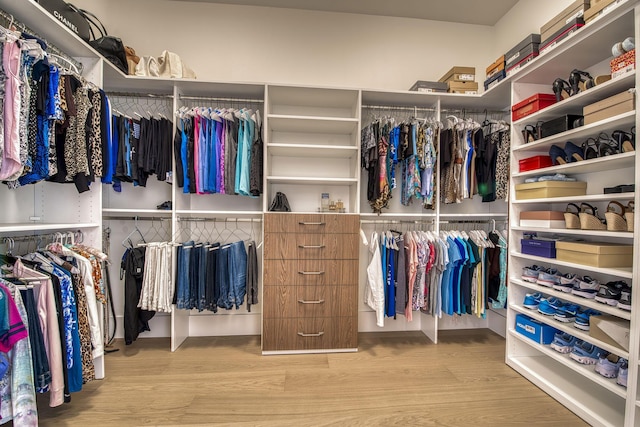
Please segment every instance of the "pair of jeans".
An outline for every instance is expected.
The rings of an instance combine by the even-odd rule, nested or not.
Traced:
[[[178,247],[177,256],[177,265],[176,292],[177,296],[176,301],[177,308],[182,309],[189,309],[190,281],[191,259],[191,254],[194,248],[194,241],[189,241]]]
[[[243,241],[239,241],[228,245],[222,246],[218,255],[217,274],[218,283],[220,284],[220,296],[218,300],[218,306],[228,309],[232,309],[235,304],[236,309],[242,306],[246,293],[247,253]]]

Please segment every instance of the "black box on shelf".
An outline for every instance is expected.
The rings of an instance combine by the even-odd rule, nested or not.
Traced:
[[[446,93],[448,90],[448,86],[446,82],[423,81],[419,80],[408,90],[412,91],[423,92],[425,93],[438,92]]]
[[[543,138],[563,132],[573,129],[575,126],[575,121],[584,117],[580,115],[566,115],[545,122],[541,124],[540,132],[541,138]]]

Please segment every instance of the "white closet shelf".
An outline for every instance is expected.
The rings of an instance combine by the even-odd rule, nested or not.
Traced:
[[[592,299],[583,298],[569,293],[558,291],[552,288],[532,283],[516,278],[510,278],[510,282],[516,285],[527,288],[535,292],[539,292],[551,296],[553,296],[564,301],[569,301],[582,307],[586,307],[627,320],[631,320],[631,312],[626,311],[606,304],[599,303]]]
[[[624,400],[620,399],[619,395],[610,393],[593,393],[593,383],[590,379],[575,375],[573,371],[567,370],[565,366],[554,359],[550,363],[550,358],[545,356],[534,356],[508,357],[507,364],[561,403],[593,425],[616,427],[624,424]]]
[[[304,157],[327,158],[352,158],[358,155],[358,147],[354,146],[319,145],[296,144],[275,143],[267,144],[267,149],[270,155],[285,157]]]
[[[562,354],[545,345],[541,345],[522,335],[513,329],[509,329],[509,332],[512,336],[558,362],[573,371],[587,378],[596,384],[606,389],[624,399],[626,399],[627,389],[621,386],[616,383],[616,379],[608,379],[594,371],[594,365],[583,365],[570,358],[569,354]]]
[[[449,220],[456,219],[505,219],[509,216],[507,212],[502,213],[501,211],[496,213],[471,213],[467,214],[461,213],[442,213],[439,215],[441,219]]]
[[[635,151],[624,153],[569,163],[562,165],[558,165],[519,173],[515,173],[511,176],[516,178],[559,173],[576,174],[598,172],[623,169],[635,166]]]
[[[262,211],[232,211],[210,210],[176,210],[176,214],[181,218],[198,217],[235,218],[254,218],[261,217],[263,213]]]
[[[307,133],[336,134],[352,134],[359,131],[357,128],[359,123],[358,118],[342,118],[313,116],[278,115],[270,114],[267,116],[269,131],[276,132]]]
[[[15,224],[5,224],[0,226],[0,234],[23,232],[27,233],[32,232],[53,231],[65,231],[79,229],[87,229],[100,227],[100,223],[17,223]]]
[[[102,211],[103,216],[108,217],[120,217],[143,216],[166,217],[170,217],[173,211],[169,210],[145,209],[130,209],[108,208],[104,208]]]
[[[562,148],[566,142],[570,141],[579,146],[583,141],[581,140],[591,137],[596,138],[602,132],[609,134],[614,130],[630,128],[634,125],[636,113],[634,110],[597,122],[593,123],[550,136],[530,143],[523,144],[513,148],[512,152],[543,152],[547,153],[552,144],[559,144]]]
[[[274,184],[307,185],[311,184],[322,185],[324,184],[329,185],[357,185],[359,180],[356,178],[337,178],[315,177],[303,177],[299,176],[295,177],[281,176],[267,176],[267,180],[269,184]]]
[[[605,268],[567,262],[558,260],[554,258],[548,258],[524,254],[515,251],[511,251],[511,256],[528,260],[533,261],[539,264],[549,264],[571,268],[579,269],[601,274],[614,276],[627,279],[632,279],[632,268]]]
[[[283,106],[295,106],[314,109],[326,109],[335,111],[340,110],[352,110],[357,103],[358,91],[354,89],[349,89],[322,87],[308,87],[304,86],[268,84],[268,93],[271,110]]]
[[[552,203],[588,202],[607,202],[613,200],[633,200],[635,196],[635,193],[629,192],[627,193],[597,194],[592,194],[581,196],[573,196],[549,198],[518,200],[513,200],[512,204],[529,204]]]
[[[380,218],[391,219],[395,218],[402,219],[434,219],[436,216],[436,214],[427,212],[423,213],[383,213],[379,214],[370,212],[368,213],[361,213],[360,217],[364,219],[373,219]]]
[[[627,0],[620,3],[607,13],[598,17],[560,42],[554,47],[544,52],[528,66],[518,77],[518,83],[526,83],[543,84],[549,86],[558,77],[566,78],[566,74],[571,68],[559,68],[559,64],[571,64],[570,67],[582,70],[588,69],[598,62],[610,59],[611,46],[615,43],[624,39],[629,36],[629,28],[633,28],[635,2]]]
[[[517,231],[522,231],[553,234],[572,235],[587,237],[610,237],[626,239],[634,239],[634,232],[605,231],[597,230],[568,229],[558,228],[538,228],[530,227],[512,226],[510,230]]]
[[[582,108],[586,105],[599,101],[608,97],[619,93],[634,86],[636,73],[634,70],[623,75],[610,80],[590,89],[560,101],[532,114],[514,122],[514,126],[529,124],[554,119],[565,114],[577,114],[582,115]]]
[[[513,310],[528,316],[538,321],[553,327],[569,334],[581,340],[586,341],[620,357],[622,357],[628,360],[629,356],[629,352],[599,340],[593,337],[588,333],[574,327],[572,323],[564,323],[554,320],[552,316],[547,316],[540,313],[536,310],[531,310],[517,304],[511,303],[508,305]]]

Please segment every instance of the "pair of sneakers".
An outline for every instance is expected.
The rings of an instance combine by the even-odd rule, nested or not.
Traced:
[[[559,283],[553,285],[554,289],[567,293],[571,293],[577,296],[589,299],[594,299],[599,289],[600,283],[589,276],[582,277],[572,273],[568,273],[559,277]]]
[[[547,298],[541,297],[537,309],[538,312],[547,316],[553,316],[555,320],[565,323],[571,322],[575,320],[576,316],[580,309],[579,305],[564,302],[557,298],[553,297]]]
[[[608,356],[608,352],[590,343],[585,341],[577,340],[570,352],[570,358],[580,363],[586,365],[596,365],[601,358],[605,358]]]
[[[541,286],[552,287],[560,282],[560,278],[562,274],[558,272],[558,270],[554,268],[550,268],[546,269],[543,267],[536,265],[531,266],[527,266],[523,268],[523,272],[521,277],[523,281],[531,283],[535,283],[541,285]]]
[[[617,383],[626,387],[626,379],[628,371],[628,361],[624,359],[611,354],[607,356],[601,356],[595,366],[595,372],[596,372],[606,378],[617,378]]]
[[[605,304],[612,306],[615,306],[624,310],[631,311],[631,288],[623,281],[612,281],[600,286],[595,298],[596,301]]]

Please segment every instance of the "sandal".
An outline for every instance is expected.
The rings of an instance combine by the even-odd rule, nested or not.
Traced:
[[[556,97],[556,103],[571,96],[571,85],[566,81],[558,77],[553,83],[552,87],[554,93]]]
[[[612,133],[612,138],[618,145],[618,149],[620,153],[629,152],[635,150],[635,138],[633,133],[629,133],[621,130],[617,130]],[[632,129],[633,132],[636,129]]]
[[[580,211],[579,216],[581,229],[588,230],[606,230],[607,228],[604,220],[597,216],[597,208],[587,203],[583,202],[580,206]]]
[[[587,160],[594,159],[598,157],[598,145],[597,141],[593,138],[589,138],[582,144],[583,154],[583,159]]]
[[[598,157],[602,157],[612,155],[619,154],[620,152],[618,143],[613,139],[609,137],[606,133],[602,132],[598,137],[597,143],[598,145]]]
[[[608,205],[605,215],[606,219],[606,227],[608,231],[628,231],[627,222],[624,215],[625,213],[625,207],[620,203],[616,201],[611,201]]]
[[[540,128],[533,125],[526,125],[522,131],[523,136],[524,138],[524,142],[527,143],[532,142],[540,138],[540,134],[539,132]]]
[[[569,81],[571,88],[571,96],[575,95],[582,91],[589,89],[595,86],[594,80],[588,72],[578,70],[574,69],[570,74]]]
[[[580,229],[580,221],[579,216],[580,208],[574,203],[569,203],[566,209],[564,214],[565,222],[565,227],[568,229]],[[575,209],[575,211],[571,211],[571,208]]]
[[[625,214],[624,212],[626,222],[627,224],[627,231],[629,231],[633,232],[634,230],[634,201],[630,201],[625,208]]]

